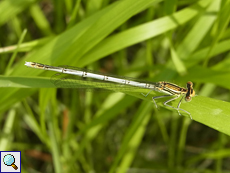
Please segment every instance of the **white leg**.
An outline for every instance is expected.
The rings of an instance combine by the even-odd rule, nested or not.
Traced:
[[[147,94],[141,93],[144,97],[147,97],[152,90],[150,90]]]
[[[167,104],[168,103],[174,100],[175,100],[181,96],[179,95],[176,97],[166,101],[165,103],[164,101],[164,105],[172,108],[177,110],[179,114],[180,115],[181,115],[179,111],[180,110],[186,112],[188,115],[189,113],[190,118],[192,119],[192,118],[191,114],[187,111],[183,109],[180,108],[181,102],[184,97],[185,96],[183,96],[178,104],[177,108],[176,108],[172,106]]]
[[[179,110],[186,112],[188,115],[189,113],[190,118],[192,119],[192,118],[191,114],[187,111],[183,109],[180,108],[181,103],[183,98],[185,97],[183,96],[178,104],[177,108],[176,108],[172,106],[167,104],[168,103],[179,98],[181,96],[179,95],[175,97],[168,100],[163,103],[164,105],[172,108],[178,111],[178,114],[181,115],[180,111]],[[165,96],[160,96],[154,97],[152,98],[155,104],[155,105],[157,109],[157,103],[156,105],[155,99],[167,97],[171,96],[173,95],[163,95]]]
[[[173,95],[162,95],[164,96],[160,96],[152,97],[152,98],[157,109],[157,103],[156,105],[155,99],[164,98],[165,97],[169,97]]]

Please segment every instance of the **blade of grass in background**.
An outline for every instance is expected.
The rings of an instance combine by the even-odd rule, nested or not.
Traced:
[[[0,21],[0,25],[4,24],[6,22],[22,11],[24,10],[32,4],[36,2],[36,0],[16,0],[18,1],[11,0],[7,0],[5,1],[1,1],[0,3],[1,11],[0,15],[1,15]]]
[[[133,159],[136,151],[135,151],[140,144],[140,141],[143,137],[143,133],[146,126],[150,118],[149,110],[150,111],[152,106],[151,103],[143,102],[140,106],[137,112],[134,116],[132,124],[130,126],[129,130],[124,137],[123,142],[120,149],[110,170],[109,173],[117,172],[125,173],[129,167],[132,162]],[[121,161],[120,166],[118,166],[120,161]],[[116,168],[118,168],[119,169],[115,171]]]

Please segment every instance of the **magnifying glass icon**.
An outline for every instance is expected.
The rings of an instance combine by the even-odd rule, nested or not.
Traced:
[[[13,155],[9,154],[8,154],[4,156],[3,160],[4,164],[8,166],[12,166],[16,171],[18,168],[15,164],[15,159]]]

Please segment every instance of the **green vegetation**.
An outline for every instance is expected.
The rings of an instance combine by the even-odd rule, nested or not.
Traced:
[[[230,131],[230,105],[229,101],[230,77],[230,29],[229,25],[230,15],[230,1],[220,0],[197,0],[183,1],[167,0],[163,1],[157,0],[86,0],[41,1],[29,0],[2,0],[0,4],[0,73],[0,128],[1,132],[0,141],[0,151],[6,151],[14,150],[22,152],[22,172],[55,172],[59,173],[80,172],[118,173],[193,172],[228,172],[230,152],[228,148]],[[58,89],[49,81],[54,72],[28,68],[24,65],[25,61],[38,62],[51,65],[67,65],[87,68],[108,73],[133,77],[155,82],[160,81],[169,81],[184,87],[189,80],[193,82],[197,95],[189,102],[182,101],[181,108],[191,112],[192,121],[186,113],[181,112],[183,116],[179,116],[177,111],[163,106],[162,102],[167,99],[158,99],[159,110],[155,108],[151,98],[162,94],[152,91],[146,98],[139,92],[113,89],[118,92],[88,92],[71,88],[64,88]],[[170,103],[176,107],[179,100]]]

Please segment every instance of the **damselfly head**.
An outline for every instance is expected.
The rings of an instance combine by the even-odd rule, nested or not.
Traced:
[[[187,81],[187,91],[185,99],[188,103],[189,102],[193,99],[191,98],[195,96],[195,92],[193,88],[193,83],[189,81],[188,83]]]

